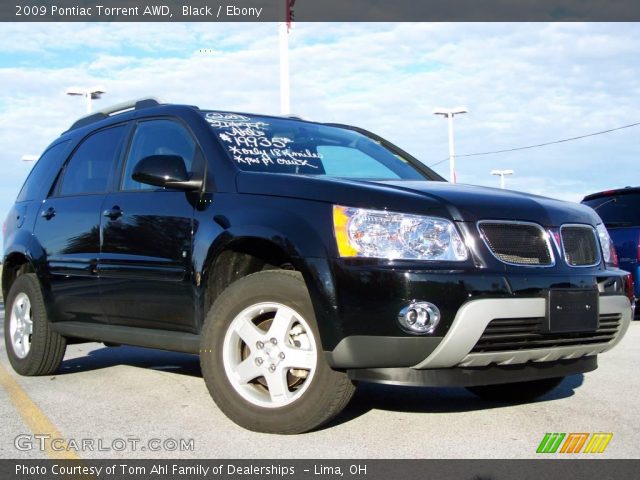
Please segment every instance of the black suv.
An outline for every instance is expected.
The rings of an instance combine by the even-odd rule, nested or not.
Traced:
[[[199,354],[204,379],[218,407],[236,423],[259,432],[295,433],[312,430],[335,416],[349,402],[358,381],[406,385],[465,386],[481,397],[504,401],[526,401],[550,391],[566,376],[596,369],[598,356],[621,340],[632,318],[630,276],[612,266],[612,245],[599,217],[588,207],[508,191],[450,184],[407,153],[377,135],[353,126],[315,123],[295,118],[204,110],[190,106],[166,105],[147,99],[107,109],[81,119],[47,148],[25,183],[5,224],[5,250],[2,287],[6,300],[5,337],[9,361],[20,375],[51,375],[61,364],[67,342],[92,341],[143,346]]]

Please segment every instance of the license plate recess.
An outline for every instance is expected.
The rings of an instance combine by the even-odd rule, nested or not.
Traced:
[[[585,332],[598,330],[599,322],[599,312],[598,305],[599,294],[597,289],[553,289],[548,292],[547,305],[547,311],[544,328],[546,333]]]

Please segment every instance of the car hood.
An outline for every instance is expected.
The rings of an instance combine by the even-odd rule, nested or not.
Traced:
[[[536,222],[546,227],[553,227],[568,223],[583,223],[595,225],[601,221],[592,209],[583,205],[507,190],[435,181],[389,180],[380,181],[347,179],[327,177],[249,172],[239,172],[237,179],[238,193],[275,196],[311,200],[351,206],[411,213],[445,216],[457,221],[475,222],[481,220],[511,220]]]

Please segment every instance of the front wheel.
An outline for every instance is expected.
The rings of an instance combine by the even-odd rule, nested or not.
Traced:
[[[564,377],[550,378],[530,381],[511,383],[481,386],[467,387],[468,391],[485,400],[506,403],[522,403],[534,400],[548,393],[560,385]]]
[[[224,291],[216,301],[207,316],[203,329],[203,338],[200,356],[203,375],[208,388],[218,407],[234,422],[250,430],[269,433],[294,434],[311,430],[327,422],[342,410],[353,395],[354,387],[345,373],[331,370],[324,359],[314,313],[308,292],[301,275],[297,272],[282,270],[257,272],[235,282]]]

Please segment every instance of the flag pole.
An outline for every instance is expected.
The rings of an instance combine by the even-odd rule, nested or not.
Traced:
[[[280,108],[282,116],[290,114],[290,99],[289,66],[288,30],[287,22],[280,22],[279,27],[280,59]]]

